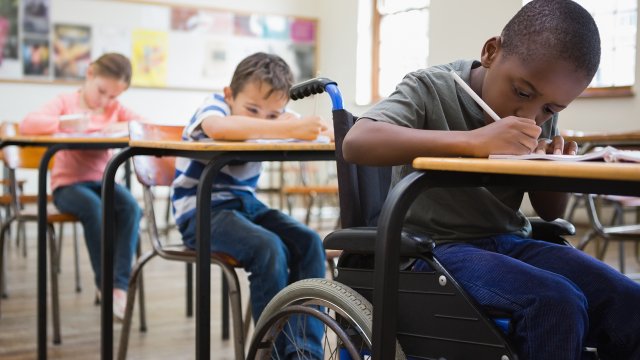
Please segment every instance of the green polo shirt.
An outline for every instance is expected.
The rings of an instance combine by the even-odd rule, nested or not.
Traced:
[[[489,188],[439,188],[427,190],[418,197],[409,210],[406,221],[408,225],[420,228],[429,234],[437,241],[469,240],[500,234],[514,234],[526,237],[530,236],[531,224],[519,209],[524,195],[522,190],[503,187]],[[453,69],[469,84],[471,68],[481,66],[477,61],[461,60],[449,64],[436,66],[410,73],[406,76],[391,95],[365,112],[362,116],[374,120],[417,129],[462,131],[475,129],[484,126],[483,111],[468,94],[457,85],[449,72]],[[557,114],[553,118],[543,124],[541,138],[550,138],[557,133]],[[410,165],[393,167],[392,186],[414,170]]]

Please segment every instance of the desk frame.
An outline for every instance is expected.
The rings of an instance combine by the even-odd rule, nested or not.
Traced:
[[[598,193],[607,193],[621,195],[640,195],[640,182],[631,180],[607,180],[588,178],[572,178],[548,176],[522,175],[436,170],[419,170],[407,176],[392,189],[382,209],[379,220],[375,249],[376,254],[386,254],[375,257],[373,308],[373,359],[393,359],[395,355],[395,340],[397,326],[394,315],[398,305],[397,290],[398,286],[399,248],[402,228],[406,214],[410,206],[419,194],[431,188],[442,187],[471,187],[504,186],[524,189],[528,191],[541,190],[567,192]],[[640,165],[638,171],[640,175]]]
[[[94,139],[85,140],[77,138],[56,138],[48,136],[41,139],[35,136],[15,139],[9,138],[3,140],[0,147],[11,146],[31,147],[40,146],[47,148],[41,160],[38,171],[38,190],[37,211],[38,215],[37,232],[37,349],[38,359],[43,360],[47,358],[47,249],[46,245],[47,239],[47,177],[49,164],[55,153],[61,150],[102,150],[125,147],[128,143],[119,141],[102,140],[96,143]],[[54,336],[53,343],[60,344],[62,339],[58,336]]]
[[[113,286],[113,247],[114,231],[113,226],[115,173],[120,165],[132,156],[144,155],[153,156],[177,156],[198,159],[209,160],[201,175],[197,190],[196,235],[196,346],[195,351],[197,359],[210,359],[210,268],[211,264],[210,253],[210,244],[211,190],[213,181],[223,167],[234,161],[254,162],[263,161],[326,161],[335,159],[335,150],[194,150],[133,146],[126,148],[111,159],[104,173],[102,193],[103,204],[102,269],[103,277],[102,294],[111,294]],[[101,359],[113,359],[113,344],[112,299],[108,296],[103,296],[101,307]]]

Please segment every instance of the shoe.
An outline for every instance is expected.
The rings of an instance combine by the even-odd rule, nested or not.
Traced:
[[[120,321],[124,319],[125,312],[127,300],[127,292],[124,290],[115,288],[113,291],[113,312],[114,318]]]

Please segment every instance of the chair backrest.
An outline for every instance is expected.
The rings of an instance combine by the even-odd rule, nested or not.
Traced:
[[[12,170],[20,168],[25,169],[39,169],[40,161],[47,149],[46,147],[38,146],[6,146],[2,148],[2,156],[6,167]],[[16,123],[3,122],[0,126],[0,136],[5,137],[10,136],[14,136],[18,134],[18,128]],[[49,170],[53,165],[55,156],[49,163]]]
[[[377,225],[378,218],[383,204],[387,196],[391,181],[391,167],[374,167],[351,164],[345,161],[342,150],[343,141],[347,133],[357,119],[343,108],[341,95],[337,87],[337,83],[327,78],[315,78],[293,86],[290,91],[290,99],[296,100],[325,92],[329,93],[333,106],[333,119],[339,194],[341,227],[345,228]]]
[[[376,226],[380,212],[388,193],[391,181],[391,167],[377,167],[356,165],[349,163],[344,159],[342,149],[344,138],[357,119],[345,109],[333,110],[333,120],[336,151],[336,160],[339,194],[341,223],[343,228],[366,226]]]
[[[175,172],[175,157],[135,156],[133,159],[134,168],[138,181],[142,184],[148,187],[155,186],[170,186],[173,180]],[[152,124],[132,121],[129,125],[131,140],[180,140],[184,128],[181,126]]]
[[[169,156],[160,157],[158,156],[134,156],[132,161],[137,179],[143,186],[144,208],[144,213],[147,223],[147,229],[152,245],[156,252],[164,255],[163,246],[160,238],[155,215],[154,204],[155,197],[152,191],[153,187],[163,186],[166,187],[170,186],[174,178],[175,172],[175,157]],[[163,125],[144,123],[132,121],[129,125],[130,140],[180,140],[183,129],[182,126]]]

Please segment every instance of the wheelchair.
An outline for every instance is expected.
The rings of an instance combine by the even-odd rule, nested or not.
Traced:
[[[343,250],[333,274],[334,279],[307,279],[291,284],[275,296],[265,309],[257,322],[248,353],[248,359],[275,359],[273,350],[277,339],[282,336],[293,342],[292,330],[289,320],[293,317],[312,317],[323,323],[325,332],[323,342],[325,359],[371,359],[374,274],[374,252],[377,220],[388,192],[391,179],[391,168],[359,166],[347,163],[342,156],[342,143],[345,135],[354,122],[354,116],[343,109],[341,95],[335,82],[325,78],[317,78],[298,84],[291,89],[290,96],[294,100],[326,92],[332,99],[339,193],[341,229],[330,233],[324,240],[325,249]],[[434,242],[426,235],[404,228],[401,237],[398,289],[383,289],[398,293],[398,307],[396,311],[396,339],[385,339],[385,344],[395,340],[395,359],[481,359],[514,360],[519,358],[508,340],[510,322],[507,314],[490,314],[476,304],[433,255]],[[568,245],[562,236],[575,234],[574,226],[563,220],[548,222],[538,219],[531,219],[535,238]],[[429,272],[412,272],[412,265],[416,259],[422,259],[430,266]],[[596,356],[595,349],[588,349],[592,354]],[[299,359],[306,358],[301,351]]]

